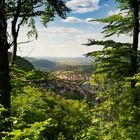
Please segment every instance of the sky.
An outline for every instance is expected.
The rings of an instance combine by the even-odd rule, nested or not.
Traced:
[[[119,12],[117,5],[114,0],[107,0],[109,1],[103,0],[65,0],[66,4],[66,6],[70,8],[72,10],[68,15],[67,13],[67,17],[65,20],[57,16],[56,17],[53,21],[49,22],[47,28],[41,25],[39,21],[37,19],[36,24],[38,32],[38,38],[36,41],[33,37],[32,42],[24,44],[20,44],[18,47],[18,55],[22,56],[23,57],[80,57],[89,52],[102,49],[102,46],[86,46],[81,44],[87,43],[87,39],[93,39],[91,38],[98,40],[104,39],[104,34],[100,33],[103,31],[103,24],[96,22],[89,22],[89,20],[94,19],[106,17],[115,14]],[[126,42],[131,42],[131,39],[127,36],[122,35],[121,37],[114,36],[109,39],[112,39],[117,41]],[[19,42],[22,42],[27,41],[26,33],[26,29],[22,28],[19,34]]]

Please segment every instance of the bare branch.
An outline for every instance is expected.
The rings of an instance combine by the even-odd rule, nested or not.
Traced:
[[[19,44],[17,45],[29,43],[33,41],[34,40],[30,40],[28,41],[16,43]]]
[[[18,25],[16,33],[18,37],[19,30],[24,21],[27,16],[26,14],[22,19],[21,21]]]

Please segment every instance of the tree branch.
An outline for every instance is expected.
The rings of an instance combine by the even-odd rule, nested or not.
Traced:
[[[17,44],[23,44],[32,42],[34,40],[28,40],[30,41],[20,42]]]

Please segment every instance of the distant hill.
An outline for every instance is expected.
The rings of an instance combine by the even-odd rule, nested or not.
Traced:
[[[56,68],[57,64],[56,62],[53,62],[46,59],[41,59],[26,57],[25,59],[32,63],[33,65],[36,69],[44,70],[48,69],[46,70],[51,70]]]
[[[33,70],[34,68],[33,64],[27,60],[19,56],[17,56],[15,64],[16,62],[17,66],[23,70],[28,72],[29,71]],[[11,56],[11,53],[10,52],[7,54],[10,56],[8,56],[10,60]]]
[[[82,69],[84,73],[85,72],[89,73],[94,71],[94,66],[93,68],[92,61],[94,61],[90,58],[82,57],[73,58],[67,57],[66,58],[62,57],[50,57],[36,58],[32,58],[29,57],[25,58],[25,59],[31,62],[36,69],[50,71],[60,70],[73,71],[74,70],[78,71]]]
[[[71,66],[78,65],[88,65],[92,63],[93,59],[94,58],[86,57],[39,57],[36,59],[40,59],[41,61],[41,59],[48,60],[52,62],[54,62],[58,64],[67,65],[73,65]]]

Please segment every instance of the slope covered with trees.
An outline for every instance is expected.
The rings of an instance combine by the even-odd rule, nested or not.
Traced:
[[[35,69],[33,65],[31,64],[33,63],[31,63],[27,60],[19,56],[16,56],[17,58],[15,62],[15,63],[19,68],[20,69],[21,69],[28,72],[28,71],[32,71],[31,70]],[[12,53],[8,53],[8,58],[10,62],[11,54]]]

